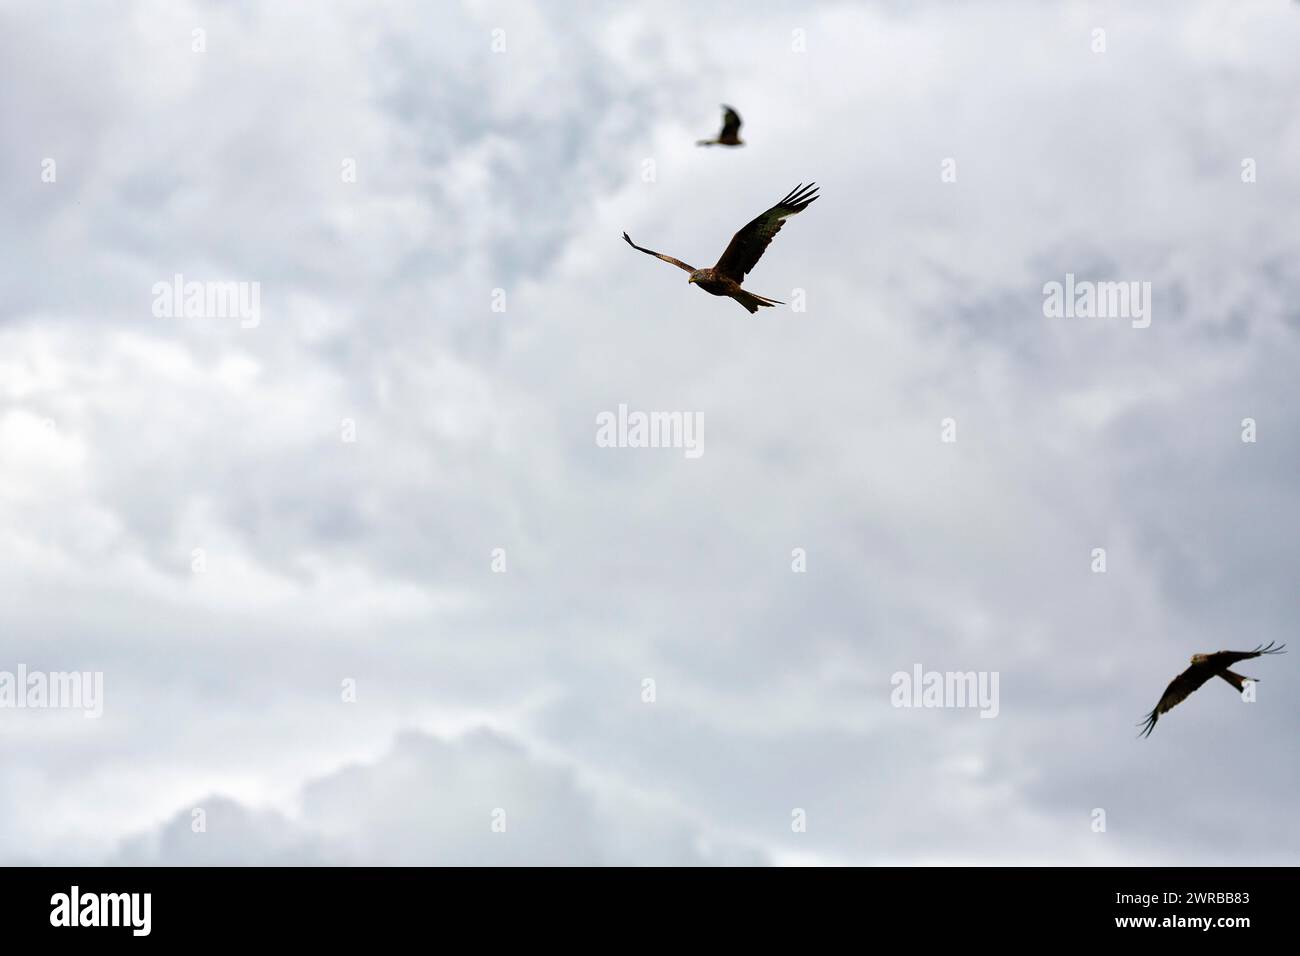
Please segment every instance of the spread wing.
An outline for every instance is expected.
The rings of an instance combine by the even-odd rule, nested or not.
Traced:
[[[1140,736],[1149,736],[1153,729],[1160,715],[1166,713],[1209,680],[1215,676],[1215,668],[1207,663],[1192,664],[1168,685],[1155,708],[1143,719],[1144,729]]]
[[[1260,645],[1251,651],[1222,651],[1209,655],[1207,661],[1214,670],[1220,670],[1228,667],[1240,661],[1255,658],[1267,654],[1275,654],[1284,652],[1285,645],[1275,647],[1273,641],[1266,645]]]
[[[623,237],[626,242],[635,249],[674,265],[688,272],[696,272],[695,268],[675,258],[635,245],[626,232],[624,232]]]
[[[741,118],[737,112],[732,108],[723,104],[724,114],[724,120],[719,139],[724,140],[733,138],[737,135],[742,122]]]
[[[737,232],[714,267],[715,272],[722,274],[739,283],[743,281],[746,274],[751,271],[773,238],[780,230],[786,218],[801,211],[817,198],[815,182],[806,187],[798,186],[778,203],[760,215]]]

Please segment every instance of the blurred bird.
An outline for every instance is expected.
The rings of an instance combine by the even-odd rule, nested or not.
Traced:
[[[710,146],[714,145],[735,146],[745,145],[738,135],[742,121],[737,112],[732,108],[723,104],[724,116],[723,127],[717,138],[712,140],[697,140],[697,146]]]

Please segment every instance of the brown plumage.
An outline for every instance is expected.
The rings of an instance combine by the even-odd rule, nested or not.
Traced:
[[[675,258],[635,245],[625,231],[622,238],[634,248],[690,272],[688,283],[696,284],[709,294],[734,298],[752,314],[760,308],[783,304],[779,301],[756,295],[740,288],[744,278],[755,266],[774,236],[780,231],[786,218],[801,211],[818,198],[815,183],[805,187],[801,183],[779,202],[753,220],[736,233],[713,268],[697,269]]]
[[[1171,709],[1215,676],[1220,677],[1240,692],[1244,690],[1245,682],[1257,680],[1235,673],[1229,669],[1232,664],[1264,655],[1282,653],[1285,645],[1275,647],[1271,641],[1267,646],[1259,646],[1251,651],[1222,651],[1211,654],[1195,654],[1191,659],[1191,665],[1168,685],[1156,706],[1143,720],[1144,730],[1139,736],[1149,736],[1160,716]]]
[[[738,133],[742,120],[735,110],[723,103],[724,117],[723,127],[717,138],[710,140],[697,140],[697,146],[710,146],[714,145],[735,146],[741,146],[745,144],[739,139]]]

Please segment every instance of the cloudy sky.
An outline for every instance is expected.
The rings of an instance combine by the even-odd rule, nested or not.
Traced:
[[[1192,653],[1290,640],[1300,609],[1300,230],[1300,4],[1271,2],[677,4],[560,6],[482,2],[304,4],[253,1],[0,5],[0,670],[102,672],[103,717],[66,709],[0,709],[0,861],[48,863],[1299,863],[1300,685],[1293,654],[1240,665],[1263,682],[1249,705],[1216,680],[1136,741],[1136,724]],[[701,266],[711,264],[735,230],[799,183],[816,180],[823,198],[787,224],[745,287],[807,307],[748,312],[687,285],[684,274],[627,248],[619,234]],[[1151,283],[1149,328],[1120,317],[1045,318],[1043,286],[1067,275]],[[892,707],[891,675],[914,669],[998,673],[999,712]],[[701,414],[705,450],[597,447],[596,416],[619,407]],[[259,284],[259,317],[157,317],[154,285],[175,277]],[[746,148],[702,150],[693,141],[717,131],[721,101],[743,114]]]

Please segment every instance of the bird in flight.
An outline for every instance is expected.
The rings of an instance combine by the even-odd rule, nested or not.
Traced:
[[[738,135],[742,121],[737,112],[732,108],[723,104],[724,115],[723,128],[716,139],[697,141],[697,146],[710,146],[714,145],[733,146],[740,146],[745,145]]]
[[[1244,689],[1246,681],[1257,680],[1236,673],[1228,668],[1240,661],[1283,652],[1284,645],[1276,647],[1271,641],[1267,646],[1259,646],[1251,651],[1221,651],[1211,654],[1194,654],[1191,659],[1191,665],[1168,685],[1155,708],[1143,720],[1145,729],[1139,736],[1149,736],[1160,716],[1171,709],[1204,684],[1216,676],[1229,683],[1240,692]]]
[[[779,202],[753,220],[736,233],[718,261],[712,268],[697,269],[675,258],[635,245],[625,231],[622,238],[633,248],[672,264],[690,273],[688,282],[715,296],[727,296],[736,300],[752,314],[762,307],[769,307],[786,303],[757,295],[741,288],[745,275],[751,271],[787,218],[801,211],[818,198],[815,183],[805,187],[801,183]]]

